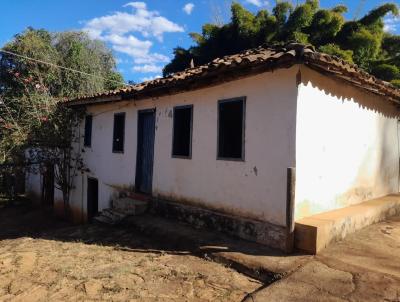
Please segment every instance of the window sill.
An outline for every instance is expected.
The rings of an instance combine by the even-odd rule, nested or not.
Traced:
[[[189,160],[193,158],[190,156],[185,156],[173,155],[170,157],[177,159],[189,159]]]
[[[243,158],[229,158],[221,157],[217,157],[217,160],[222,161],[230,161],[241,162],[245,162],[245,159]]]

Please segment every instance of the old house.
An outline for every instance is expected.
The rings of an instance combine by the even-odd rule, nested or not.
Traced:
[[[297,44],[292,44],[279,48],[258,48],[212,61],[207,65],[194,67],[167,77],[146,82],[130,87],[72,100],[66,105],[76,108],[86,108],[87,115],[80,128],[80,149],[88,170],[77,176],[70,203],[76,218],[85,221],[97,212],[112,206],[112,202],[123,195],[150,201],[153,211],[171,218],[226,232],[290,252],[294,242],[300,248],[313,252],[333,240],[376,220],[399,211],[400,205],[395,195],[381,199],[366,209],[364,201],[399,192],[399,138],[398,125],[400,90],[335,57],[316,52],[313,48]],[[40,175],[28,175],[28,190],[40,192]],[[318,215],[328,215],[332,218],[319,220]],[[55,191],[55,206],[61,204]],[[296,222],[296,234],[292,233]]]

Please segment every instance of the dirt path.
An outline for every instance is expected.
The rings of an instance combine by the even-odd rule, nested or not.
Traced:
[[[196,257],[185,251],[161,250],[151,239],[142,237],[126,229],[105,228],[100,226],[72,227],[61,222],[53,221],[45,214],[39,211],[33,212],[23,208],[0,209],[0,301],[73,301],[77,300],[148,301],[241,301],[246,294],[260,287],[260,283],[219,264]]]

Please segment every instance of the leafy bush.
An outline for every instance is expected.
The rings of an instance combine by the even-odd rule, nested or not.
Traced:
[[[396,66],[387,64],[382,64],[377,66],[372,69],[372,73],[377,77],[386,81],[390,81],[394,79],[398,79],[400,76],[400,70]]]
[[[326,44],[328,45],[324,45],[319,48],[320,51],[325,53],[339,57],[348,62],[353,63],[353,51],[351,50],[342,50],[338,45],[334,44]]]
[[[392,80],[391,83],[392,84],[400,89],[400,79],[394,79],[396,80]]]

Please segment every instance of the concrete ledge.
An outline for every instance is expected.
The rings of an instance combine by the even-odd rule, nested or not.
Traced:
[[[392,216],[400,214],[400,194],[394,194],[363,202],[359,204],[340,209],[319,214],[304,218],[296,222],[295,227],[295,248],[308,253],[316,254],[321,250],[331,243],[343,239],[348,235],[369,225],[376,223]]]

